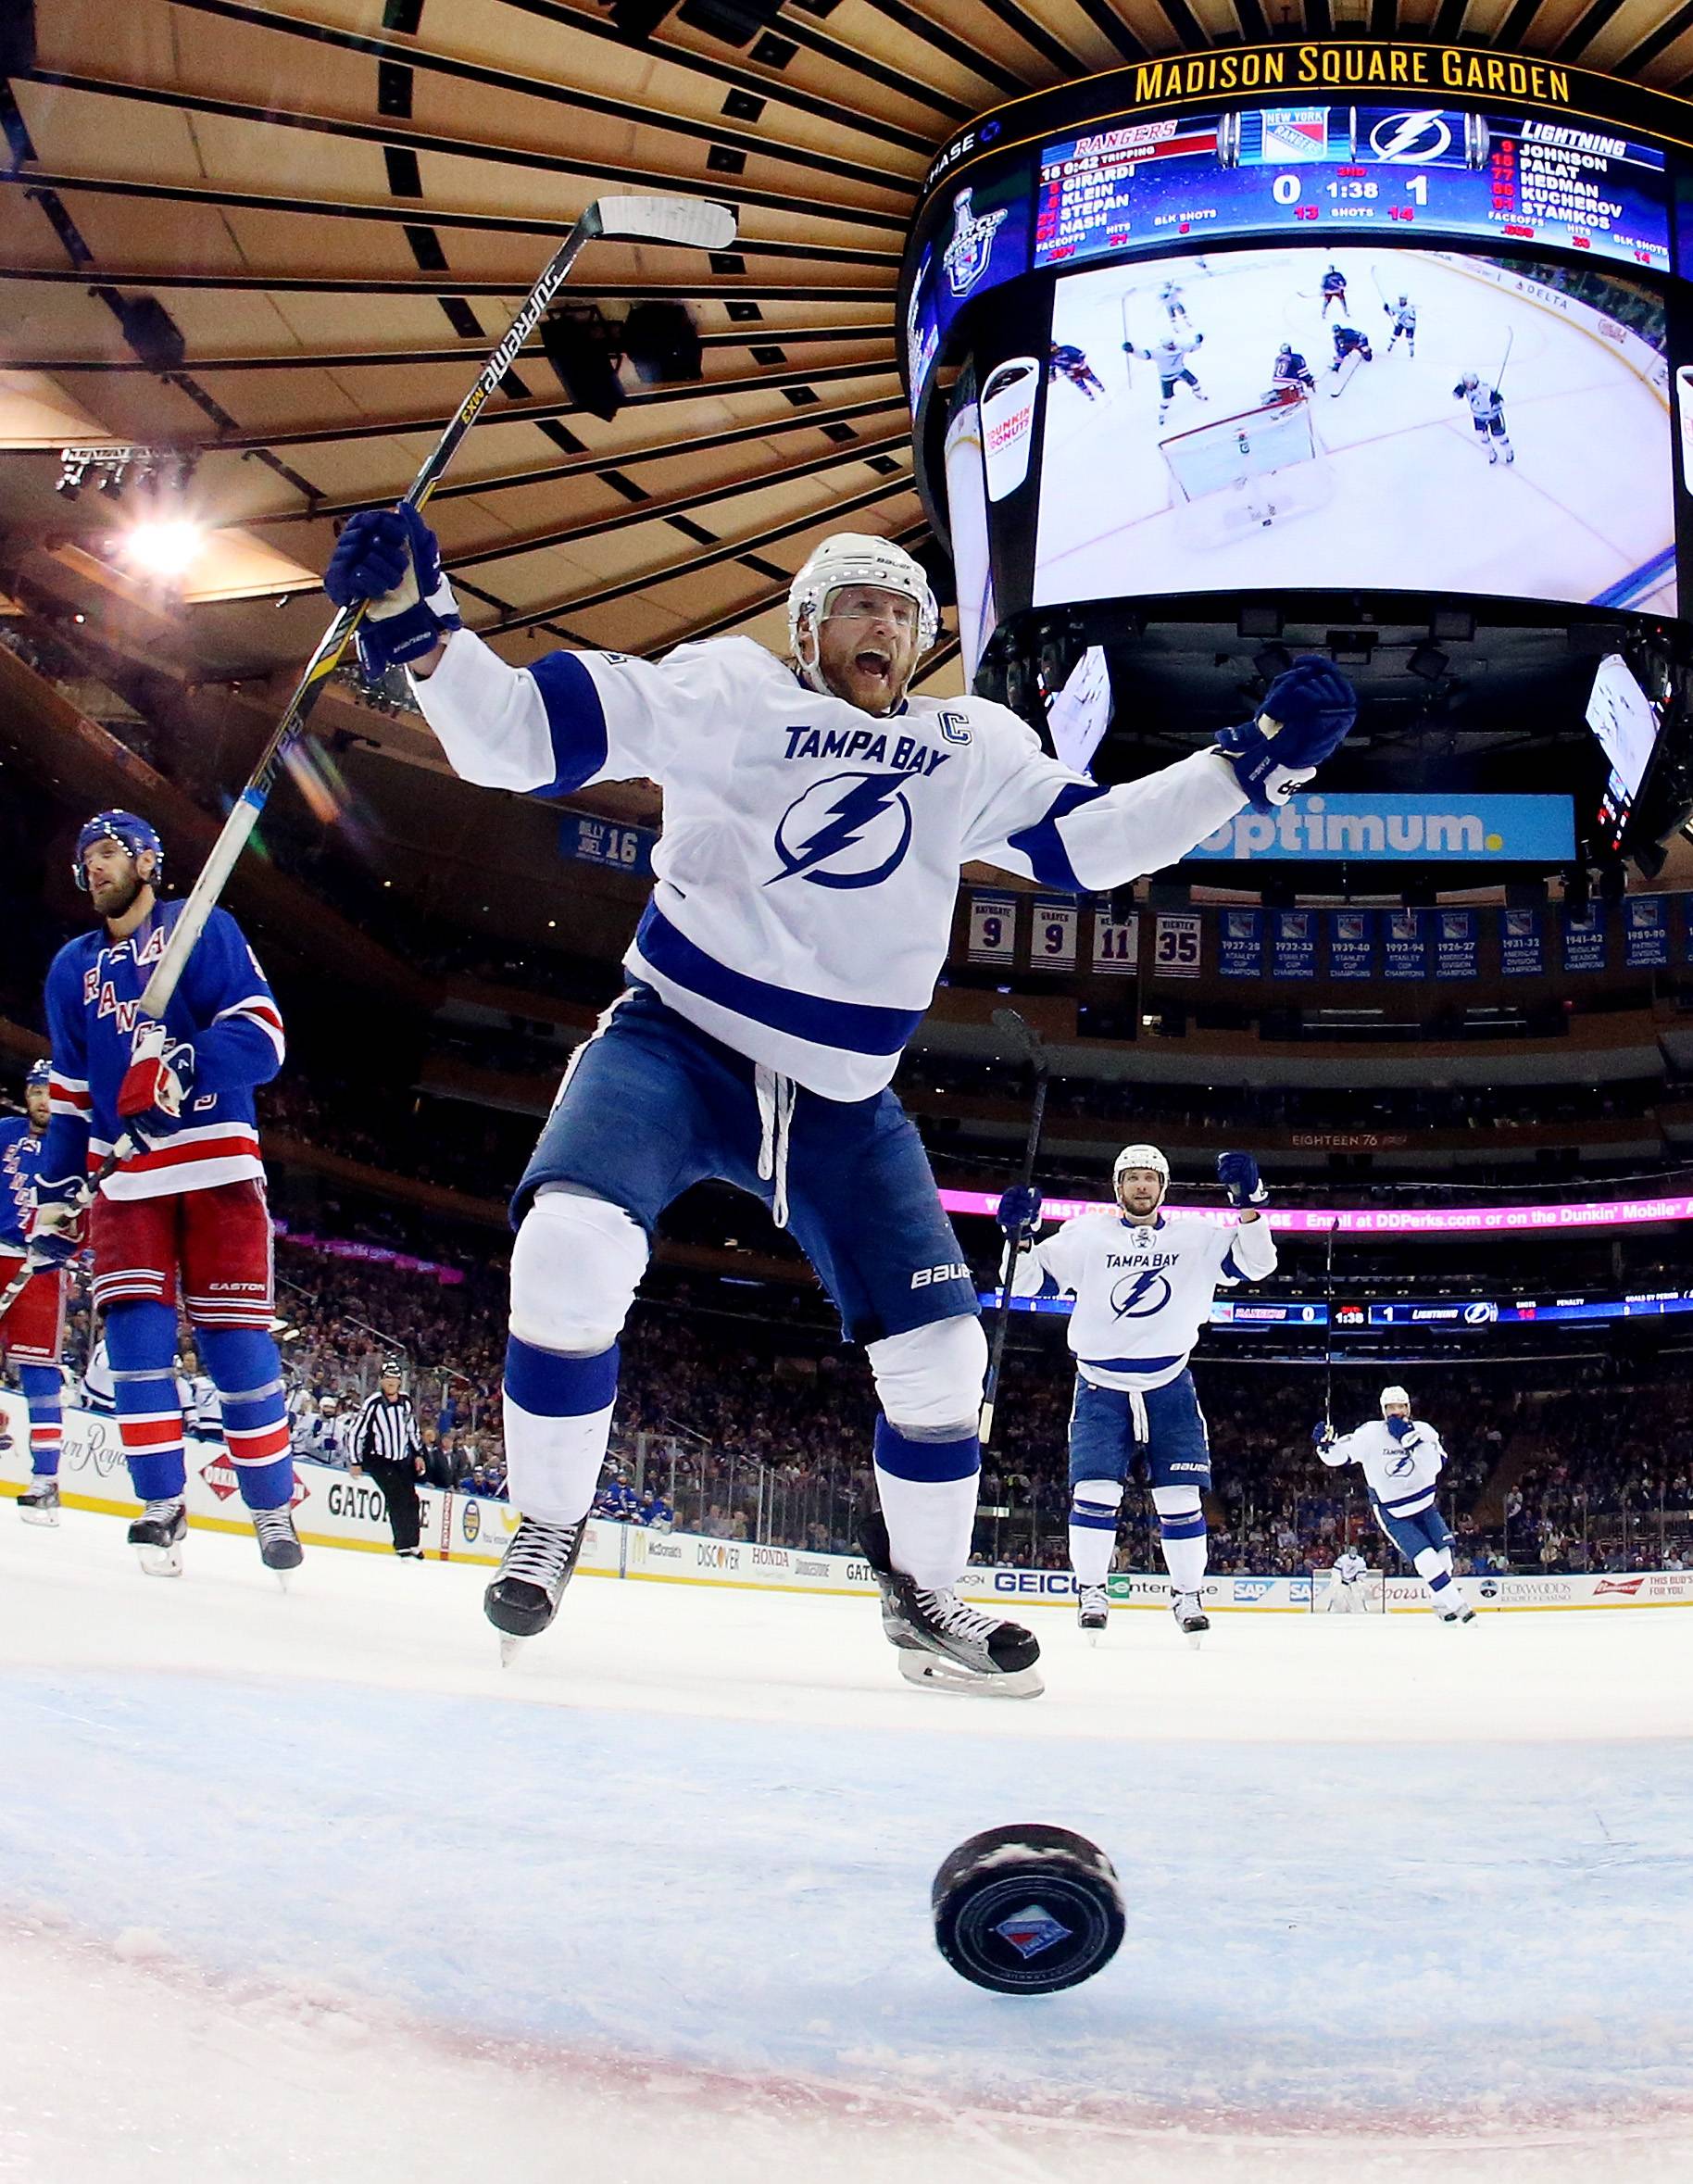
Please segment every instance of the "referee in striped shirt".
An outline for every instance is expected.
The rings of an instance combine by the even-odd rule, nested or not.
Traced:
[[[425,1468],[420,1433],[413,1405],[402,1389],[401,1366],[391,1358],[382,1363],[378,1391],[367,1399],[358,1414],[352,1437],[353,1460],[376,1482],[383,1498],[396,1554],[405,1559],[424,1559],[420,1543],[420,1519],[418,1482]]]

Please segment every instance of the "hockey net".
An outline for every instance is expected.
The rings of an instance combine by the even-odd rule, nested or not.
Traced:
[[[1170,472],[1171,505],[1176,509],[1178,533],[1190,544],[1217,546],[1260,530],[1272,529],[1319,509],[1333,496],[1334,482],[1330,463],[1316,436],[1311,400],[1302,391],[1291,390],[1289,396],[1189,429],[1159,443]]]

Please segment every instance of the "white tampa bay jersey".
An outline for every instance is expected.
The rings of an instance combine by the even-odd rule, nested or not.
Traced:
[[[1177,860],[1244,804],[1234,771],[1219,754],[1202,751],[1148,779],[1106,790],[1045,755],[1033,733],[1009,709],[982,698],[911,698],[883,719],[805,686],[791,668],[748,638],[684,645],[657,664],[609,653],[558,651],[522,670],[510,668],[468,630],[454,634],[433,675],[412,681],[419,704],[457,772],[472,782],[558,798],[593,782],[651,778],[664,790],[663,833],[653,857],[657,883],[624,966],[685,1018],[741,1053],[829,1098],[857,1101],[884,1088],[930,1002],[948,944],[960,866],[974,859],[1073,892],[1108,888]]]
[[[1330,1467],[1356,1462],[1362,1468],[1367,1484],[1386,1512],[1394,1516],[1412,1516],[1429,1508],[1435,1500],[1435,1486],[1448,1455],[1436,1433],[1424,1421],[1411,1421],[1411,1431],[1402,1440],[1393,1437],[1386,1420],[1372,1420],[1317,1451]]]
[[[1262,1279],[1274,1270],[1278,1259],[1269,1224],[1261,1219],[1226,1226],[1189,1217],[1160,1215],[1156,1224],[1137,1224],[1111,1211],[1074,1217],[1020,1258],[1014,1286],[1015,1295],[1075,1294],[1067,1337],[1082,1378],[1099,1386],[1141,1392],[1168,1384],[1183,1370],[1210,1312],[1218,1283]]]

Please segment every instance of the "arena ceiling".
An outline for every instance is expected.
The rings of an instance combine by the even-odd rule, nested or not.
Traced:
[[[581,259],[573,294],[616,319],[639,299],[684,302],[704,339],[701,380],[635,388],[612,422],[573,408],[535,342],[467,443],[434,512],[470,621],[519,662],[562,637],[651,652],[687,637],[741,630],[780,643],[787,577],[823,531],[850,525],[919,543],[925,534],[895,358],[895,287],[907,220],[930,155],[964,119],[1005,96],[1142,56],[1306,32],[1459,39],[1570,59],[1674,89],[1693,72],[1693,1],[1613,0],[303,0],[290,8],[204,0],[68,0],[31,10],[6,0],[10,188],[0,196],[0,353],[5,360],[0,506],[11,575],[61,596],[94,585],[145,646],[199,673],[260,674],[306,657],[322,619],[308,583],[329,556],[338,516],[401,491],[541,266],[584,205],[602,193],[673,191],[734,205],[741,234],[722,255],[602,245]],[[57,446],[71,438],[141,442],[194,458],[186,500],[219,534],[188,582],[192,610],[168,612],[115,549],[124,503],[56,495]],[[131,338],[147,296],[182,334],[181,362]]]

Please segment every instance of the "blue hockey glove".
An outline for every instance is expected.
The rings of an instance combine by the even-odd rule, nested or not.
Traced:
[[[1391,1437],[1396,1442],[1402,1443],[1414,1433],[1414,1422],[1410,1419],[1396,1415],[1386,1418],[1385,1423]]]
[[[1001,1196],[997,1211],[997,1221],[1007,1236],[1014,1242],[1030,1240],[1039,1227],[1043,1199],[1041,1191],[1034,1185],[1018,1185],[1010,1187]]]
[[[144,1148],[164,1142],[181,1126],[182,1109],[192,1095],[194,1073],[194,1050],[190,1043],[171,1039],[161,1023],[142,1023],[134,1033],[130,1064],[120,1083],[116,1101],[119,1117],[127,1123],[130,1136]]]
[[[363,511],[350,519],[338,539],[324,578],[325,590],[339,608],[369,602],[357,639],[361,664],[371,678],[426,655],[445,636],[462,626],[454,594],[444,576],[437,539],[415,509],[404,503],[397,509]]]
[[[1332,1446],[1336,1437],[1332,1423],[1321,1422],[1312,1428],[1312,1439],[1319,1450]]]
[[[1345,739],[1356,718],[1357,697],[1348,681],[1325,659],[1304,655],[1270,684],[1257,720],[1222,732],[1216,743],[1233,767],[1254,811],[1270,812],[1282,804]]]
[[[1244,1152],[1227,1152],[1219,1156],[1217,1165],[1219,1182],[1226,1189],[1231,1204],[1238,1208],[1260,1206],[1267,1201],[1268,1192],[1261,1179],[1255,1157]]]
[[[86,1211],[93,1194],[87,1176],[78,1175],[58,1179],[37,1178],[33,1190],[34,1211],[29,1232],[27,1262],[31,1272],[61,1267],[71,1261],[86,1242]]]

